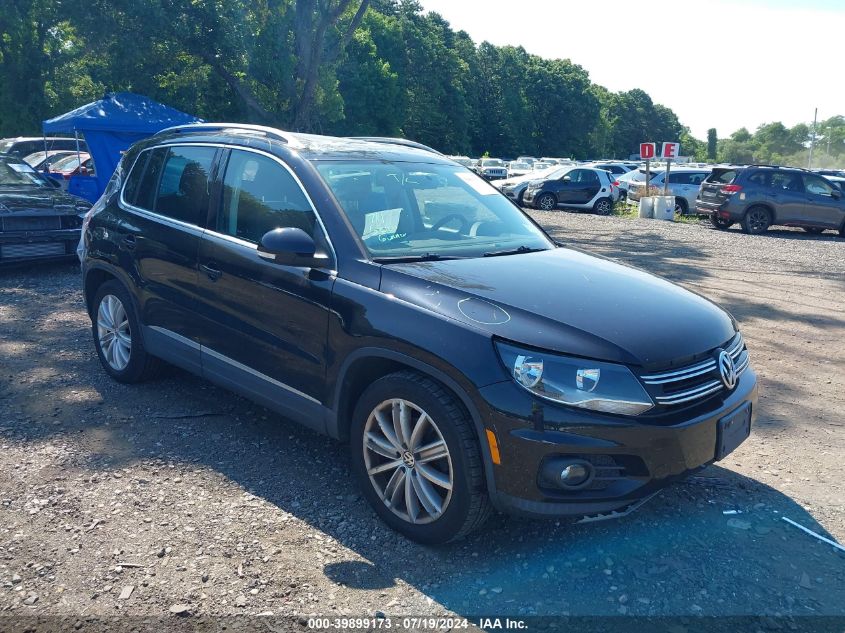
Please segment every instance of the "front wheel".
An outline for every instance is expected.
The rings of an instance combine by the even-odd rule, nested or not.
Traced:
[[[688,214],[689,210],[689,206],[687,201],[682,198],[676,197],[675,208],[674,210],[676,214],[684,216]]]
[[[746,212],[742,220],[742,228],[745,233],[755,235],[762,234],[768,229],[771,224],[771,217],[767,209],[759,206],[750,209]]]
[[[593,209],[595,214],[602,215],[608,215],[612,212],[613,206],[613,201],[609,198],[600,198],[594,205]]]
[[[355,408],[350,436],[352,470],[365,497],[379,516],[391,527],[414,541],[428,544],[443,543],[460,538],[481,526],[488,516],[490,505],[485,486],[479,442],[472,422],[463,408],[445,388],[425,376],[409,371],[401,371],[376,380],[362,395]]]
[[[546,211],[550,211],[555,209],[557,205],[557,199],[552,193],[546,193],[539,196],[535,201],[535,205],[541,210]]]

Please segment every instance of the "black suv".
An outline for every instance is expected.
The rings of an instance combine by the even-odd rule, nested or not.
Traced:
[[[717,167],[701,186],[696,207],[698,213],[709,214],[713,225],[721,229],[728,228],[738,221],[746,233],[753,234],[763,233],[772,225],[798,226],[811,233],[820,233],[826,229],[838,230],[840,235],[845,237],[845,203],[841,189],[823,177],[803,169],[761,165]]]
[[[729,314],[701,297],[648,274],[557,245],[527,215],[483,179],[432,150],[401,140],[328,138],[232,124],[201,124],[167,130],[129,149],[104,195],[86,218],[82,248],[84,293],[97,353],[106,372],[121,383],[152,377],[163,360],[204,376],[317,431],[350,442],[352,472],[375,511],[392,527],[421,542],[444,542],[481,526],[491,507],[538,516],[608,513],[636,504],[672,480],[726,455],[748,436],[756,409],[757,383],[743,340]]]

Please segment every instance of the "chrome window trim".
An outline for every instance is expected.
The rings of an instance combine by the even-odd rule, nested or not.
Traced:
[[[279,164],[290,175],[305,197],[322,231],[331,252],[332,268],[336,268],[338,261],[337,253],[322,218],[315,205],[310,195],[299,178],[287,163],[271,153],[259,149],[245,147],[228,143],[179,142],[160,144],[143,149],[136,158],[121,186],[119,201],[120,206],[126,210],[179,228],[189,229],[193,233],[209,233],[216,237],[257,250],[257,244],[207,228],[178,220],[129,204],[124,197],[124,191],[128,178],[141,156],[146,152],[161,148],[193,146],[245,151],[265,156]]]

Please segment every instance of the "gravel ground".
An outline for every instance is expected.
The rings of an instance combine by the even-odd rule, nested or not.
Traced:
[[[77,267],[59,265],[0,270],[0,615],[64,615],[84,628],[86,618],[124,614],[175,617],[170,610],[205,616],[245,614],[356,616],[386,614],[633,615],[656,616],[738,615],[767,616],[845,615],[845,555],[780,520],[788,517],[830,538],[845,539],[843,436],[845,365],[845,240],[784,229],[756,237],[697,226],[558,212],[534,214],[559,240],[651,270],[718,301],[736,316],[746,337],[762,387],[760,419],[750,439],[725,461],[666,491],[626,519],[586,525],[493,516],[484,531],[456,544],[433,548],[412,544],[386,529],[366,506],[348,477],[347,449],[177,369],[158,382],[128,387],[109,380],[99,366],[81,301]]]

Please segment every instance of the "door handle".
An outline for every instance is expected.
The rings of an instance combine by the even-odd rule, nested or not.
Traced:
[[[135,248],[137,244],[136,238],[134,234],[128,234],[122,240],[124,245],[130,250]]]
[[[219,270],[207,265],[202,264],[200,267],[203,272],[207,275],[210,280],[215,281],[221,277],[223,273]]]

